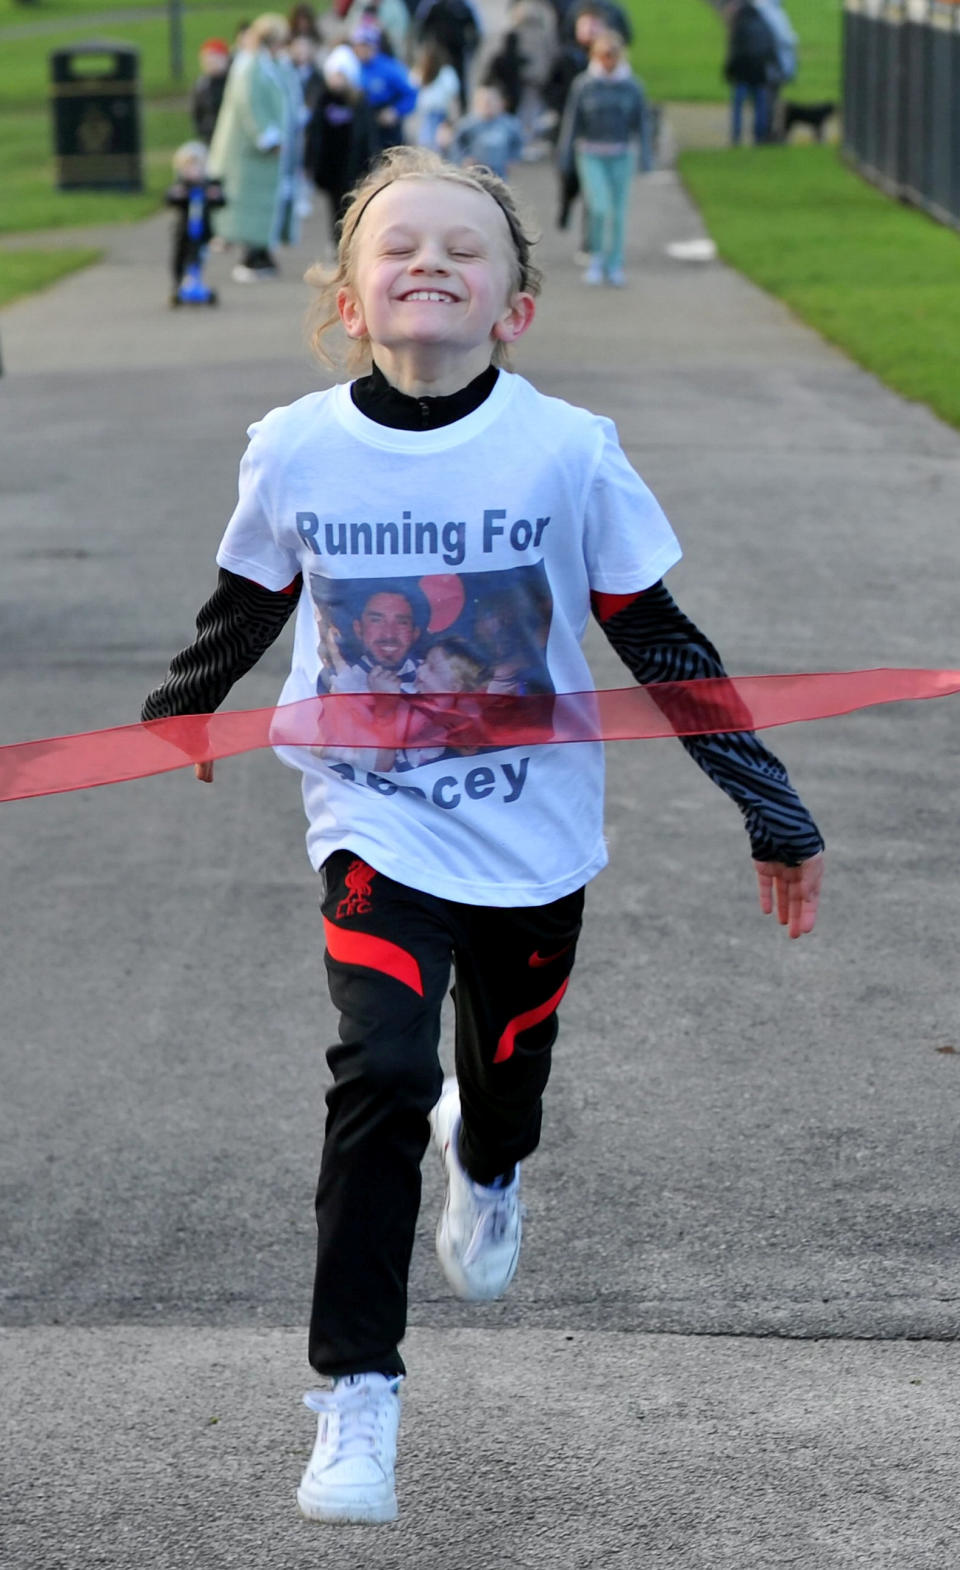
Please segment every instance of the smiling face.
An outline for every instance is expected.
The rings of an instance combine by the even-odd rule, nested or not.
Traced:
[[[394,671],[401,666],[420,634],[420,629],[415,625],[413,612],[409,601],[404,595],[387,592],[374,594],[364,607],[361,617],[353,623],[354,633],[373,663]]]
[[[395,181],[375,194],[359,221],[354,246],[351,284],[340,289],[337,302],[343,325],[351,338],[368,338],[372,346],[397,352],[415,346],[443,348],[449,354],[471,355],[520,336],[534,315],[532,296],[516,291],[517,260],[507,221],[497,202],[482,190],[451,180],[408,178]]]

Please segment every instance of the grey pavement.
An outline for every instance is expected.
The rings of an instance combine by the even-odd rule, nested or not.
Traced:
[[[527,1166],[528,1228],[520,1274],[504,1303],[474,1310],[449,1298],[431,1253],[440,1174],[429,1161],[412,1278],[399,1524],[380,1531],[313,1528],[297,1520],[291,1498],[310,1437],[303,1332],[311,1279],[311,1203],[333,1019],[324,995],[319,925],[295,779],[264,753],[221,764],[212,790],[181,774],[3,807],[4,935],[0,1378],[9,1422],[0,1510],[8,1563],[56,1570],[93,1565],[549,1566],[952,1567],[956,1562],[958,1246],[955,792],[956,712],[949,701],[888,708],[771,734],[829,840],[828,884],[818,933],[794,945],[756,911],[747,846],[735,812],[670,741],[609,748],[609,867],[590,888],[583,952],[565,1007],[541,1150]],[[626,291],[587,291],[553,222],[550,172],[531,165],[517,182],[542,222],[547,291],[517,365],[546,391],[613,415],[632,459],[662,500],[687,550],[670,586],[738,672],[954,664],[957,433],[880,386],[725,266],[672,263],[663,247],[703,230],[669,171],[638,183]],[[325,237],[319,214],[276,284],[243,289],[215,257],[221,308],[196,314],[165,309],[165,219],[116,231],[105,262],[2,312],[3,742],[127,722],[190,631],[231,501],[247,423],[326,380],[302,346],[303,270]],[[231,695],[236,708],[273,702],[288,656],[284,642]],[[601,686],[628,680],[599,635],[588,646]]]

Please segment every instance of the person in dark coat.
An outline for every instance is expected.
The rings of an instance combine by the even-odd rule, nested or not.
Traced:
[[[471,63],[481,37],[479,18],[471,0],[420,0],[414,15],[414,24],[418,39],[421,43],[432,42],[442,49],[457,72],[461,87],[461,105],[465,113],[470,96],[469,77]]]
[[[750,99],[753,112],[753,140],[756,145],[770,140],[773,89],[779,78],[779,58],[776,39],[772,30],[756,5],[747,0],[729,12],[730,33],[724,75],[731,88],[731,144],[737,146],[741,141],[744,104]]]
[[[322,84],[306,136],[305,164],[317,188],[326,194],[330,207],[331,236],[335,245],[339,237],[339,221],[345,195],[366,171],[379,148],[371,111],[362,91],[359,61],[350,46],[340,44],[327,56],[322,68]]]
[[[293,5],[288,16],[288,23],[291,40],[299,38],[306,38],[316,45],[320,44],[321,40],[316,11],[313,6],[302,1]]]
[[[223,98],[230,61],[230,50],[228,44],[221,38],[210,38],[203,43],[199,51],[200,75],[195,82],[191,96],[191,114],[197,138],[209,146]]]
[[[481,86],[495,87],[501,94],[508,114],[516,114],[519,107],[523,84],[523,59],[517,34],[511,30],[503,35],[495,52],[487,61]]]

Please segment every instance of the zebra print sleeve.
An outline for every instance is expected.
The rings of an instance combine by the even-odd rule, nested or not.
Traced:
[[[299,577],[286,591],[274,591],[220,568],[216,591],[196,615],[197,639],[173,658],[166,680],[147,696],[141,711],[141,720],[152,720],[176,715],[213,712],[224,700],[233,684],[255,664],[279,635],[298,603]]]
[[[796,865],[823,850],[823,838],[797,795],[781,762],[749,731],[678,738],[702,770],[737,804],[743,814],[754,859]],[[604,596],[594,596],[594,608],[609,642],[641,685],[726,676],[718,651],[678,607],[661,581],[605,616]]]

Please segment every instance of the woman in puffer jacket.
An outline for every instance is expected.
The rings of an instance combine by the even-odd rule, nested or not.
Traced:
[[[612,31],[603,31],[592,41],[588,69],[575,79],[570,89],[558,143],[558,157],[561,173],[567,173],[575,166],[587,212],[587,248],[591,256],[583,281],[589,285],[609,284],[621,287],[625,281],[623,266],[626,225],[632,181],[637,164],[638,151],[644,144],[646,107],[643,89],[624,58],[623,39]]]

